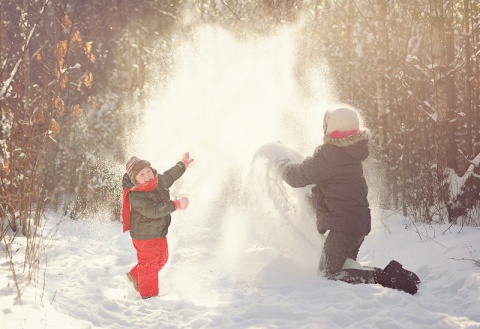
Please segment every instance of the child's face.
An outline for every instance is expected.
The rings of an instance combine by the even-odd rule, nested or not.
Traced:
[[[153,172],[150,167],[145,167],[136,175],[135,180],[140,184],[142,184],[154,178],[154,176]]]

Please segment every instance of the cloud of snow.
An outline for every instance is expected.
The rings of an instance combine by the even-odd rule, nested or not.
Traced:
[[[174,212],[169,238],[172,248],[172,263],[175,264],[175,249],[191,248],[204,255],[210,255],[210,264],[203,264],[224,274],[270,284],[301,279],[302,275],[316,273],[322,242],[316,230],[314,214],[306,198],[310,188],[296,189],[285,187],[272,168],[276,158],[292,155],[292,148],[304,156],[311,155],[323,138],[322,122],[325,111],[335,106],[328,80],[327,69],[318,62],[312,63],[304,59],[298,41],[298,30],[294,27],[286,28],[273,36],[239,39],[229,32],[213,26],[203,26],[193,30],[188,39],[180,39],[172,56],[174,64],[167,84],[155,88],[145,112],[145,118],[128,152],[147,159],[161,172],[172,167],[187,150],[195,161],[180,180],[175,183],[171,190],[173,196],[188,196],[191,206],[185,211]],[[198,277],[203,269],[192,265],[189,270]],[[208,283],[203,282],[198,287],[198,296]],[[159,75],[165,71],[152,69],[152,75]],[[257,153],[265,145],[272,145],[264,149],[262,154]],[[194,294],[195,289],[189,286],[189,293]],[[278,140],[286,147],[278,146]]]

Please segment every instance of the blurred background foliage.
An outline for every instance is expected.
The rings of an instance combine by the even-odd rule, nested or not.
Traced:
[[[381,181],[385,186],[382,206],[425,221],[451,222],[464,225],[478,225],[479,187],[479,161],[480,2],[473,0],[452,1],[446,0],[395,1],[391,0],[136,0],[3,0],[0,4],[0,238],[5,239],[7,233],[20,231],[27,236],[34,233],[46,208],[53,207],[74,219],[89,211],[108,208],[115,220],[120,220],[118,173],[112,167],[125,162],[124,146],[139,117],[149,87],[146,66],[152,54],[164,60],[159,80],[168,78],[170,51],[176,41],[173,32],[183,28],[186,32],[199,22],[217,24],[239,35],[249,33],[268,34],[283,26],[303,20],[296,73],[300,80],[310,62],[324,61],[330,68],[338,100],[360,108],[373,137],[373,157],[381,170]]]

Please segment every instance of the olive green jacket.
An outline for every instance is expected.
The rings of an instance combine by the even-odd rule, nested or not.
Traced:
[[[130,234],[133,239],[138,240],[144,240],[158,238],[162,238],[166,236],[171,222],[171,213],[175,211],[174,203],[170,198],[169,188],[173,185],[174,182],[182,176],[186,169],[184,163],[180,161],[174,166],[162,174],[158,174],[158,184],[157,188],[149,192],[133,191],[129,192],[128,196],[131,208],[130,217]],[[123,189],[132,187],[134,186],[126,172],[123,177]],[[157,170],[151,168],[155,175],[157,175]]]

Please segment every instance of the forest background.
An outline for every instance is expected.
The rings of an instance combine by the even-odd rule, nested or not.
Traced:
[[[120,194],[116,169],[127,157],[124,146],[139,123],[149,87],[151,62],[155,62],[156,83],[167,83],[178,32],[188,35],[198,24],[215,24],[241,38],[249,34],[270,35],[283,26],[297,24],[299,29],[297,62],[294,74],[308,96],[308,84],[301,84],[313,64],[327,66],[339,102],[351,104],[360,110],[373,137],[372,155],[382,173],[378,178],[386,187],[382,202],[384,208],[401,211],[403,215],[428,223],[432,222],[479,226],[480,178],[479,98],[480,89],[480,3],[475,0],[310,0],[135,0],[2,0],[0,6],[0,239],[11,260],[11,244],[19,233],[27,238],[27,254],[24,267],[34,274],[43,247],[38,230],[45,219],[44,210],[52,208],[73,219],[107,208],[115,221],[120,219]]]

